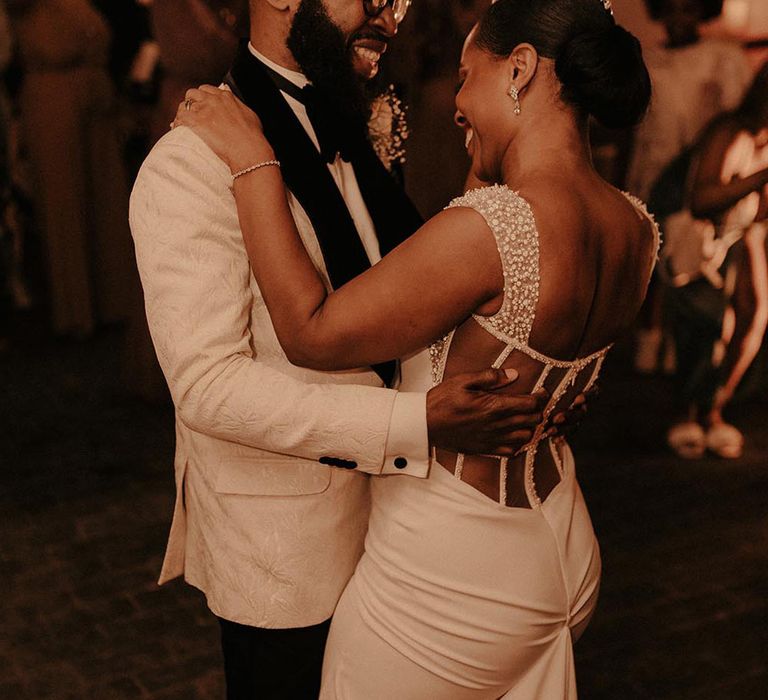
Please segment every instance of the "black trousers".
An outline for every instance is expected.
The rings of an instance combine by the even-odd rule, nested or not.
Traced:
[[[710,410],[717,387],[721,380],[720,373],[712,363],[713,347],[720,337],[727,300],[722,290],[715,289],[707,280],[699,279],[683,287],[668,289],[665,294],[666,320],[673,332],[677,353],[677,376],[678,388],[686,403],[696,405],[702,415]]]
[[[311,627],[290,629],[266,629],[247,626],[219,618],[227,689],[227,700],[317,700],[319,694],[322,664],[326,641],[330,625],[330,620]]]

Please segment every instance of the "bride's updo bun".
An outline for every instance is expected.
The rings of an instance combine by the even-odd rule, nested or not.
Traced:
[[[622,27],[615,24],[608,29],[596,32],[582,32],[574,34],[562,47],[555,59],[556,74],[562,84],[561,96],[565,102],[573,105],[582,113],[593,115],[602,125],[611,128],[634,126],[646,112],[650,98],[651,86],[639,41]]]
[[[599,122],[609,128],[629,127],[638,123],[646,112],[651,96],[651,83],[638,40],[630,33],[616,24],[612,14],[605,7],[602,0],[497,0],[487,11],[480,22],[476,42],[479,47],[501,58],[509,56],[516,46],[527,42],[535,47],[540,56],[554,60],[556,74],[561,83],[561,98],[581,115],[591,115]]]

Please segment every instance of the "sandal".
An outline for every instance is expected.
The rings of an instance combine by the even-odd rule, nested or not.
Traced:
[[[670,448],[680,457],[684,459],[697,459],[703,457],[707,445],[705,432],[701,426],[695,422],[691,421],[677,424],[668,430],[667,437],[667,442]]]
[[[725,423],[718,423],[711,426],[706,433],[706,448],[721,458],[730,459],[737,459],[741,457],[743,452],[744,438],[742,433],[732,425]]]

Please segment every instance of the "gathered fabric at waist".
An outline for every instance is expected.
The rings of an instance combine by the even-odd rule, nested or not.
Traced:
[[[585,504],[575,478],[570,450],[565,451],[568,467],[565,476],[540,509],[511,508],[498,504],[455,477],[435,462],[426,481],[400,477],[375,479],[372,483],[372,510],[365,552],[356,572],[354,584],[360,596],[363,617],[382,639],[426,669],[450,681],[477,688],[496,686],[500,675],[515,667],[526,667],[541,648],[568,627],[588,617],[594,607],[599,579],[599,552]]]

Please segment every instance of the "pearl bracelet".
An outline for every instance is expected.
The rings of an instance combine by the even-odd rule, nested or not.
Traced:
[[[249,173],[264,167],[273,166],[280,167],[280,162],[275,159],[254,164],[236,172],[232,174],[232,178],[233,182],[238,178]]]

